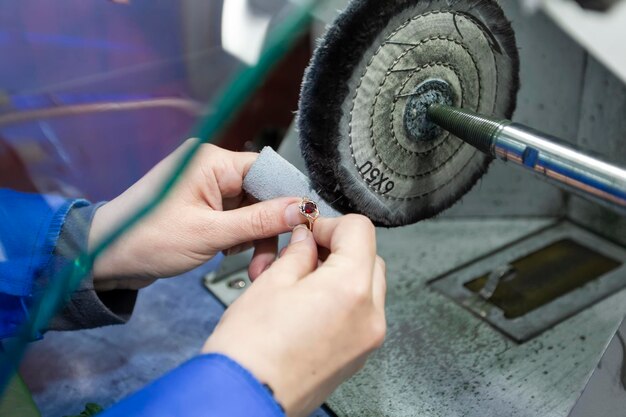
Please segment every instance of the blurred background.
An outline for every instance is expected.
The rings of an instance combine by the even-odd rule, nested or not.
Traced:
[[[191,134],[197,119],[212,112],[207,105],[230,80],[240,66],[252,63],[258,57],[268,30],[285,15],[287,2],[283,0],[232,0],[228,2],[197,0],[173,2],[165,0],[137,1],[77,0],[0,2],[0,51],[7,59],[0,68],[0,187],[84,197],[93,201],[107,200],[119,194]],[[311,52],[310,42],[304,37],[289,51],[284,64],[276,68],[261,90],[255,93],[229,129],[213,141],[229,149],[252,149],[264,144],[277,144],[289,125],[296,109],[300,81]]]

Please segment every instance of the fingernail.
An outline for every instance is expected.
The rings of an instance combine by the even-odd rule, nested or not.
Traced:
[[[285,221],[289,227],[294,227],[298,225],[303,223],[304,219],[300,212],[299,205],[297,202],[288,206],[285,210]]]
[[[305,240],[309,237],[310,233],[309,229],[304,225],[299,225],[293,230],[290,242],[290,244],[301,242]]]

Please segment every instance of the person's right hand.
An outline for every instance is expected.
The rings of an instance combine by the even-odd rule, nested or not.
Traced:
[[[319,219],[315,224],[313,234],[305,226],[298,226],[294,231],[291,242],[284,253],[227,311],[203,349],[203,353],[220,353],[231,357],[252,372],[261,382],[269,384],[290,417],[306,416],[322,403],[340,384],[359,370],[364,364],[369,354],[383,343],[386,331],[385,308],[386,283],[384,262],[376,253],[375,229],[367,218],[355,214],[335,219]],[[317,245],[330,251],[330,255],[323,261],[319,261]]]

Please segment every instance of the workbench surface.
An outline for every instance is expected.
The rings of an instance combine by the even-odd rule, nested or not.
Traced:
[[[430,279],[551,224],[550,219],[440,219],[404,228],[379,231],[379,251],[388,264],[388,338],[382,349],[373,356],[364,370],[338,390],[328,403],[339,416],[566,416],[575,402],[626,311],[626,293],[622,291],[524,344],[516,344],[451,300],[425,285]],[[214,266],[207,266],[177,279],[163,281],[141,292],[133,319],[126,325],[69,333],[48,332],[43,341],[34,343],[22,366],[22,373],[45,417],[57,417],[80,410],[85,402],[96,402],[106,407],[197,353],[223,313],[223,307],[201,286],[201,277]]]

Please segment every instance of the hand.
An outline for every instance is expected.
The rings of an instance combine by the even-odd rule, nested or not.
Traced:
[[[290,417],[306,416],[322,403],[338,385],[358,371],[364,364],[368,355],[383,343],[386,327],[384,308],[386,288],[384,261],[376,255],[375,230],[371,222],[362,216],[351,215],[336,219],[319,219],[315,224],[313,234],[305,226],[298,226],[294,231],[291,242],[284,253],[227,311],[203,349],[203,353],[222,353],[234,359],[248,369],[261,381],[271,386],[277,399]],[[317,244],[331,252],[325,261],[318,261]]]
[[[118,289],[140,289],[160,278],[179,275],[205,263],[221,251],[233,253],[254,245],[256,249],[250,268],[250,277],[255,278],[274,261],[278,234],[287,232],[305,220],[298,210],[299,199],[286,198],[249,205],[242,190],[243,179],[258,155],[254,153],[242,153],[230,152],[211,145],[202,145],[193,160],[168,196],[158,207],[124,235],[108,250],[96,260],[93,270],[95,289],[99,291]],[[173,170],[194,139],[190,139],[124,193],[96,211],[89,234],[90,250],[111,230],[153,197]]]

